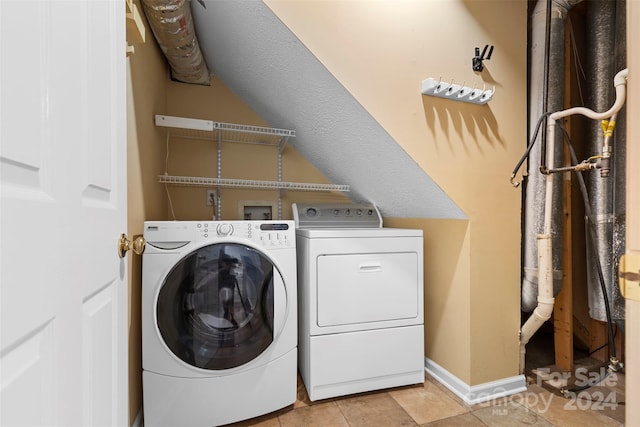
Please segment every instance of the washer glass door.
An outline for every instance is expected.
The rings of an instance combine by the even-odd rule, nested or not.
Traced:
[[[274,338],[274,273],[277,286],[284,286],[279,271],[264,254],[251,247],[236,243],[219,243],[202,247],[182,258],[170,271],[160,289],[157,305],[157,321],[160,334],[171,351],[184,362],[199,368],[211,370],[222,370],[240,366],[254,359],[269,347]]]

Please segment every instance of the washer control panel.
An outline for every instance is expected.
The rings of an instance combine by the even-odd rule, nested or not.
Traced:
[[[200,238],[221,237],[219,238],[230,237],[243,238],[248,239],[258,244],[269,247],[276,247],[280,246],[285,247],[295,246],[295,231],[293,221],[212,221],[210,222],[196,222],[195,226]]]
[[[145,222],[144,236],[148,243],[156,247],[166,249],[175,249],[192,242],[206,240],[219,241],[227,238],[248,239],[257,245],[272,248],[295,248],[295,224],[292,220],[284,221],[266,220],[264,221],[149,221]]]
[[[294,220],[297,228],[378,228],[382,227],[382,217],[377,207],[371,204],[294,204],[292,205]]]

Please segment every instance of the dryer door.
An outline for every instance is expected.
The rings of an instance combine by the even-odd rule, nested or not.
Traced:
[[[322,255],[317,258],[317,323],[319,327],[324,328],[346,325],[357,325],[351,328],[360,328],[367,324],[374,324],[380,327],[390,327],[382,323],[388,322],[418,319],[421,315],[419,303],[421,298],[420,289],[422,285],[419,275],[418,256],[416,252],[400,252],[396,253],[371,253]]]
[[[210,370],[223,370],[240,366],[256,358],[270,346],[274,339],[274,286],[285,287],[278,268],[262,253],[251,247],[237,243],[218,243],[202,247],[182,258],[168,274],[159,291],[156,309],[157,327],[166,345],[181,360],[195,367]],[[286,295],[278,290],[277,295]]]

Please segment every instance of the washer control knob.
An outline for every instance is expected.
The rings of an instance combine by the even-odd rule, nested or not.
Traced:
[[[317,214],[317,210],[314,208],[308,208],[306,211],[306,215],[309,217],[315,217]]]
[[[231,224],[225,223],[223,223],[218,225],[216,230],[218,235],[221,236],[227,236],[233,233],[233,228]]]

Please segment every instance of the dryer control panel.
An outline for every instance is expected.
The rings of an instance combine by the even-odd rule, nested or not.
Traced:
[[[297,228],[378,228],[382,227],[383,222],[381,214],[375,205],[369,204],[298,204],[294,203],[292,207],[294,219]]]

